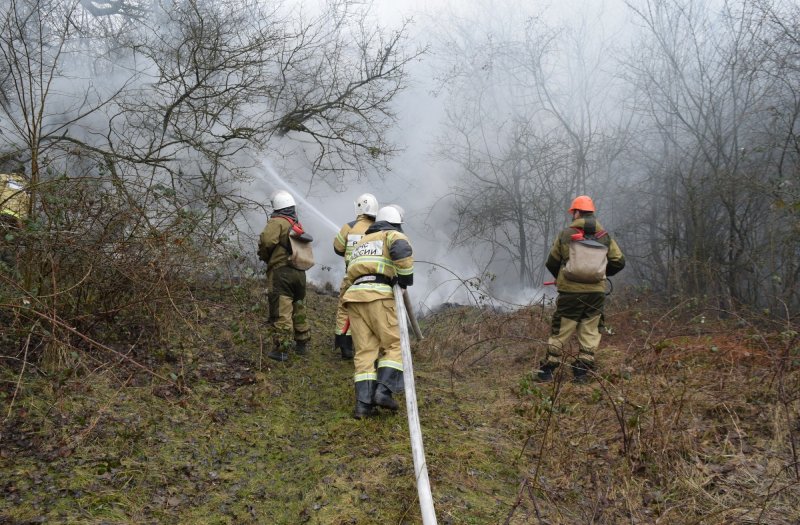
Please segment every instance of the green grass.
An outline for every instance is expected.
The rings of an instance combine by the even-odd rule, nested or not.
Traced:
[[[0,508],[0,522],[109,523],[413,523],[419,520],[407,423],[404,415],[385,414],[375,420],[357,421],[350,418],[353,402],[352,363],[340,360],[330,347],[335,298],[319,295],[312,300],[313,349],[309,358],[294,357],[281,365],[264,359],[255,329],[258,320],[228,322],[220,317],[199,330],[207,346],[180,353],[194,358],[180,367],[159,365],[159,374],[182,378],[191,391],[183,392],[159,380],[122,367],[93,373],[80,372],[55,387],[45,376],[26,374],[3,433],[19,440],[3,452],[0,482],[6,496]],[[422,364],[420,406],[431,459],[442,456],[448,434],[424,418],[430,414],[424,391],[433,385]],[[456,489],[450,499],[480,523],[497,519],[493,504],[480,503],[480,499]],[[2,369],[7,392],[17,379],[11,369]],[[483,454],[474,473],[493,469]],[[224,352],[215,348],[214,339],[231,341]],[[435,484],[440,468],[435,462],[430,469]],[[7,412],[10,400],[7,394],[1,409]],[[127,386],[119,380],[134,372]]]
[[[263,294],[239,288],[218,293],[190,327],[176,327],[158,348],[135,355],[188,388],[183,390],[123,363],[99,363],[89,354],[73,370],[46,375],[29,366],[11,405],[19,375],[18,367],[0,367],[0,410],[3,417],[0,458],[0,523],[152,524],[414,524],[421,523],[405,411],[359,422],[350,417],[353,403],[352,363],[340,360],[331,347],[335,297],[315,293],[308,297],[313,338],[311,355],[278,364],[263,358]],[[620,336],[606,339],[601,357],[602,382],[539,384],[531,380],[548,330],[547,319],[529,312],[498,314],[472,311],[426,319],[427,340],[414,344],[416,380],[428,468],[439,524],[538,523],[734,523],[796,523],[800,516],[800,492],[792,465],[791,439],[796,439],[798,371],[789,368],[779,380],[764,363],[718,363],[708,358],[657,355],[629,329],[624,311],[612,319]],[[703,337],[701,345],[725,348],[725,340]]]

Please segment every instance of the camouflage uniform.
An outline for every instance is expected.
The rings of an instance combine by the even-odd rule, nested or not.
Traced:
[[[560,364],[562,359],[562,348],[573,334],[577,332],[579,351],[574,367],[577,376],[594,367],[594,357],[601,339],[599,327],[603,311],[605,295],[605,279],[597,283],[583,283],[571,281],[561,271],[569,258],[569,247],[572,235],[578,232],[575,228],[584,229],[587,219],[594,220],[596,233],[601,234],[602,226],[594,219],[594,214],[585,213],[579,218],[574,220],[569,227],[561,231],[554,242],[545,265],[556,278],[558,296],[551,326],[551,335],[548,341],[547,356],[542,364],[543,368],[552,370]],[[607,258],[606,275],[611,276],[623,269],[625,265],[624,256],[616,242],[606,232],[595,239],[608,248]]]
[[[294,207],[275,211],[260,235],[258,253],[260,259],[267,263],[267,281],[269,308],[269,324],[272,330],[275,351],[284,354],[294,346],[300,351],[304,350],[310,338],[310,330],[306,316],[305,298],[306,294],[306,276],[305,271],[297,269],[289,265],[290,250],[289,237],[290,223],[279,216],[287,216],[296,222]]]
[[[396,282],[403,288],[413,284],[413,266],[412,247],[407,237],[400,231],[400,227],[384,221],[377,221],[367,230],[366,234],[353,249],[345,279],[343,301],[351,323],[355,345],[354,376],[357,404],[370,408],[375,404],[389,408],[396,408],[390,394],[403,391],[403,368],[398,324],[392,285]],[[387,400],[389,405],[375,401],[378,395]]]
[[[374,222],[374,218],[368,215],[360,214],[356,219],[344,225],[334,239],[333,247],[336,254],[343,257],[346,270],[354,246],[363,236],[366,231]],[[349,329],[345,332],[348,316],[343,301],[345,278],[340,285],[340,291],[336,314],[335,337],[335,348],[341,349],[342,359],[349,359],[353,357],[353,345],[351,333]]]

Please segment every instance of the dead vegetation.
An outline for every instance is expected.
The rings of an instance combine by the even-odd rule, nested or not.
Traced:
[[[721,314],[692,302],[667,308],[650,306],[640,301],[611,303],[597,378],[587,385],[574,385],[565,369],[554,383],[541,385],[532,380],[549,328],[548,310],[539,305],[507,314],[474,308],[450,308],[424,320],[425,340],[414,345],[419,405],[430,478],[440,524],[543,523],[791,524],[800,521],[799,420],[800,341],[792,323]],[[352,364],[339,360],[330,347],[334,297],[314,293],[309,301],[314,335],[312,356],[276,366],[263,358],[265,304],[258,281],[194,290],[195,315],[185,329],[166,332],[156,345],[117,349],[130,359],[113,358],[96,349],[82,351],[69,366],[55,372],[21,364],[24,357],[5,346],[1,378],[0,523],[316,523],[321,524],[420,523],[405,413],[359,422],[352,419]]]
[[[534,308],[503,315],[466,310],[450,310],[439,322],[453,327],[424,343],[440,365],[449,368],[454,398],[474,399],[474,406],[485,405],[478,416],[503,437],[502,444],[518,449],[508,453],[521,476],[515,496],[502,523],[797,523],[800,518],[797,451],[799,427],[797,396],[799,389],[800,343],[791,323],[774,324],[766,319],[747,319],[706,309],[695,303],[684,303],[670,310],[644,307],[641,301],[628,305],[613,305],[606,320],[608,328],[596,381],[586,386],[573,384],[568,370],[562,370],[554,384],[538,384],[532,379],[549,320]]]

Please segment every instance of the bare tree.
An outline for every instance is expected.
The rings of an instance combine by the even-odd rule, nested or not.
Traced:
[[[547,220],[555,215],[553,195],[558,193],[553,183],[553,174],[566,171],[566,153],[559,143],[548,143],[547,139],[523,130],[511,132],[513,143],[492,148],[490,144],[478,144],[473,149],[456,143],[444,148],[454,161],[458,160],[466,176],[453,186],[456,222],[453,243],[472,246],[484,244],[490,257],[487,264],[495,261],[513,265],[517,271],[518,282],[529,286],[541,281],[543,270],[539,261],[542,251],[546,249],[548,236],[557,225]]]
[[[389,32],[374,24],[365,5],[351,0],[330,1],[321,12],[308,12],[297,6],[244,0],[229,2],[194,0],[172,2],[11,0],[0,19],[0,152],[24,162],[32,198],[25,246],[24,284],[2,289],[21,301],[25,294],[42,295],[40,307],[55,316],[81,320],[81,326],[90,326],[99,318],[110,319],[133,304],[151,304],[151,319],[165,319],[158,304],[181,311],[179,292],[194,275],[207,275],[227,251],[234,248],[235,218],[245,208],[259,205],[238,192],[239,181],[248,179],[254,166],[248,160],[270,151],[303,154],[318,177],[363,177],[384,164],[396,149],[386,137],[393,120],[391,100],[403,88],[406,64],[418,53],[405,54],[405,27]],[[55,320],[48,340],[58,340]]]
[[[385,137],[394,119],[390,102],[403,86],[405,64],[415,56],[404,54],[405,27],[390,33],[371,23],[368,12],[349,0],[332,1],[325,12],[309,15],[298,9],[246,0],[233,3],[194,1],[144,5],[131,2],[52,2],[32,0],[13,0],[5,16],[2,51],[8,72],[3,84],[14,83],[16,93],[2,106],[9,118],[3,122],[7,148],[18,148],[24,141],[30,153],[32,177],[38,176],[40,149],[75,151],[132,166],[143,166],[175,175],[187,161],[220,164],[229,159],[227,170],[234,173],[241,159],[232,159],[245,148],[287,148],[282,136],[294,137],[310,160],[312,169],[322,173],[366,175],[371,167],[379,166],[397,150]],[[140,23],[132,19],[131,11],[148,17]],[[84,43],[93,37],[95,42],[89,50]],[[103,18],[86,18],[87,11]]]
[[[769,172],[760,182],[758,189],[767,195],[771,204],[766,209],[769,218],[764,235],[764,245],[768,247],[759,261],[759,289],[767,290],[770,296],[778,298],[786,305],[800,306],[800,242],[797,235],[785,235],[786,227],[795,232],[800,231],[800,60],[800,6],[792,2],[776,2],[763,0],[756,3],[753,22],[763,23],[767,37],[761,40],[765,48],[765,60],[751,64],[756,71],[770,79],[771,92],[758,133],[759,144],[748,147],[746,158]]]
[[[479,13],[461,23],[455,31],[441,37],[450,52],[443,52],[443,61],[448,67],[440,80],[450,103],[448,128],[440,139],[440,154],[460,168],[460,180],[453,187],[456,198],[458,219],[454,241],[460,243],[485,242],[487,253],[506,253],[502,262],[515,264],[520,282],[531,285],[543,277],[543,261],[554,235],[563,225],[567,204],[576,194],[590,192],[602,202],[604,193],[611,193],[613,166],[626,143],[629,112],[610,113],[614,78],[600,68],[606,51],[605,43],[594,54],[586,32],[555,29],[539,18],[525,15],[527,7],[515,5],[506,16],[497,16],[498,5],[475,3]],[[492,16],[482,16],[482,9],[492,9]]]
[[[718,296],[727,310],[738,303],[758,303],[762,263],[757,255],[766,246],[764,234],[771,229],[767,194],[757,188],[770,177],[763,159],[759,127],[766,109],[771,106],[774,83],[755,66],[765,61],[763,17],[746,2],[737,7],[729,5],[719,13],[707,10],[699,1],[656,0],[630,5],[646,28],[646,36],[637,44],[636,59],[630,62],[638,87],[642,90],[643,112],[649,116],[655,135],[643,134],[642,147],[650,152],[646,166],[652,176],[639,200],[651,214],[640,226],[640,233],[650,247],[642,269],[666,292]]]

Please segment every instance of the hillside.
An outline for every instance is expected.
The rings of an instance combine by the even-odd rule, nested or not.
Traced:
[[[800,522],[800,408],[800,342],[795,326],[729,316],[725,320],[693,303],[659,310],[614,298],[606,317],[612,335],[605,335],[598,379],[585,385],[572,384],[567,376],[544,386],[531,381],[549,329],[547,308],[541,305],[506,314],[471,308],[449,308],[423,320],[424,341],[414,343],[416,382],[428,467],[439,524],[614,523],[723,524],[734,523],[795,524]],[[352,419],[352,363],[341,361],[331,348],[335,296],[313,292],[308,303],[313,326],[313,352],[278,365],[265,358],[265,298],[257,282],[233,286],[196,291],[197,314],[170,330],[140,338],[136,344],[107,344],[118,354],[94,348],[75,355],[57,372],[21,365],[21,357],[4,348],[0,384],[0,524],[64,523],[77,524],[242,524],[421,524],[405,412],[362,421]]]

